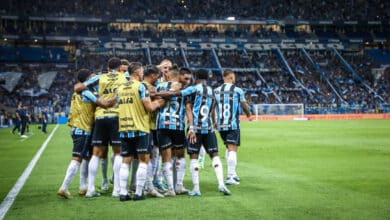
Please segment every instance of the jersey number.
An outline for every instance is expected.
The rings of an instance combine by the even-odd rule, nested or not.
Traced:
[[[202,105],[200,109],[200,114],[202,117],[201,121],[203,122],[207,120],[208,118],[209,112],[210,110],[208,106],[206,105]]]
[[[220,104],[219,105],[219,117],[222,118],[229,118],[230,116],[230,105],[227,103],[223,104],[224,105]]]

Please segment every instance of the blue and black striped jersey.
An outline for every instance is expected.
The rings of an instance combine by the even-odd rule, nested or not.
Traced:
[[[184,130],[185,125],[184,121],[185,115],[185,108],[184,97],[177,96],[169,98],[166,102],[164,106],[160,108],[160,109],[157,115],[157,129],[183,130]],[[173,82],[163,82],[158,85],[156,90],[159,92],[169,91],[171,88],[173,84]]]
[[[214,131],[211,112],[212,113],[215,102],[214,92],[210,86],[205,85],[201,84],[196,84],[198,85],[191,86],[181,91],[182,96],[190,96],[189,101],[193,102],[193,110],[192,108],[194,130],[196,133],[200,133],[204,134],[209,133]]]
[[[218,129],[223,131],[228,130],[235,130],[239,129],[239,121],[240,121],[239,117],[240,103],[246,101],[244,93],[242,89],[232,84],[228,83],[224,83],[224,84],[215,89],[216,107],[217,119]]]

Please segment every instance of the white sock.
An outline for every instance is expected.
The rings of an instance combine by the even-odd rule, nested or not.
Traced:
[[[93,155],[89,163],[88,168],[88,191],[91,192],[95,192],[95,182],[97,171],[98,171],[99,159],[97,156]]]
[[[157,180],[157,181],[161,183],[163,180],[164,176],[163,171],[163,167],[161,157],[159,160],[157,171],[155,180],[156,178]]]
[[[107,175],[108,163],[108,159],[106,158],[100,158],[101,167],[102,175],[102,181],[103,183],[107,183]]]
[[[87,189],[88,185],[88,167],[89,161],[84,159],[83,159],[80,166],[80,180],[79,189]]]
[[[190,172],[192,177],[193,187],[193,191],[200,191],[199,182],[199,169],[197,159],[191,159],[190,162]]]
[[[114,161],[113,171],[114,179],[114,187],[113,191],[115,192],[119,192],[120,190],[120,171],[122,163],[122,157],[120,155],[116,155]]]
[[[222,164],[220,160],[219,156],[214,156],[212,159],[212,165],[214,169],[218,182],[219,187],[224,185],[223,176],[223,171]]]
[[[200,149],[199,153],[199,157],[198,158],[203,161],[204,161],[206,152],[205,148],[202,146]]]
[[[77,172],[78,168],[80,164],[78,161],[72,160],[71,161],[67,169],[65,177],[61,187],[61,189],[65,191],[69,189],[68,188],[75,175]]]
[[[150,190],[154,189],[154,187],[152,183],[153,177],[153,165],[151,161],[149,161],[147,168],[147,176],[145,184],[145,188],[146,190]]]
[[[237,157],[237,152],[233,151],[231,151],[228,153],[227,164],[227,176],[230,177],[234,176],[236,173]]]
[[[177,159],[177,157],[173,157],[171,158],[172,170],[172,175],[173,183],[174,187],[177,182],[177,175],[176,164],[175,166]]]
[[[179,185],[183,185],[184,176],[185,176],[186,163],[186,159],[184,157],[182,158],[178,158],[176,162],[177,181],[176,184]]]
[[[142,196],[142,192],[145,185],[146,178],[147,174],[147,164],[142,162],[140,162],[138,166],[136,178],[136,190],[135,194],[141,196]]]
[[[173,177],[172,166],[171,162],[167,162],[163,163],[163,173],[167,183],[168,187],[169,190],[173,190]]]
[[[157,177],[157,173],[159,166],[160,161],[159,148],[157,147],[153,147],[152,153],[151,164],[152,162],[153,172],[154,177]]]
[[[137,171],[139,164],[139,160],[137,159],[133,159],[132,164],[132,169],[131,182],[131,186],[135,186],[136,185],[136,181]]]
[[[127,189],[127,185],[129,174],[129,164],[125,163],[122,163],[120,169],[119,178],[120,176],[120,195],[127,195],[128,193]]]
[[[113,168],[114,166],[115,161],[115,157],[114,153],[112,153],[110,159],[111,157],[111,164]],[[114,173],[112,173],[111,179],[114,180]],[[122,163],[122,160],[121,161]]]

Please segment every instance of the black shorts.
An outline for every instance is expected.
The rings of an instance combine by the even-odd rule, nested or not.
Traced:
[[[150,143],[152,147],[156,146],[160,146],[158,145],[157,130],[151,130],[150,137]]]
[[[223,131],[219,131],[221,137],[224,142],[225,145],[230,144],[231,144],[235,145],[240,146],[240,130],[238,129],[236,130],[231,130]]]
[[[114,147],[120,147],[121,145],[121,141],[119,137],[118,126],[119,128],[118,118],[116,117],[110,117],[112,118],[108,118],[96,119],[95,121],[93,135],[92,142],[93,146],[108,146],[109,144]]]
[[[92,139],[91,135],[82,135],[72,134],[73,144],[72,156],[84,159],[89,159],[92,155],[92,150],[91,139]]]
[[[202,145],[203,145],[205,149],[208,154],[217,153],[218,153],[218,147],[217,140],[216,136],[214,132],[210,132],[212,133],[203,134],[197,133],[196,136],[196,142],[195,144],[191,144],[188,140],[188,145],[187,150],[188,154],[199,154],[200,149]]]
[[[121,138],[121,144],[122,142],[121,149],[121,156],[125,157],[129,157],[132,156],[136,159],[138,154],[150,154],[152,149],[151,145],[150,144],[150,134],[145,134],[147,135],[138,136],[130,138]]]
[[[157,137],[159,145],[160,150],[166,149],[167,148],[172,147],[172,149],[183,149],[185,146],[185,135],[184,131],[178,130],[163,129],[159,129],[158,131],[157,129]]]

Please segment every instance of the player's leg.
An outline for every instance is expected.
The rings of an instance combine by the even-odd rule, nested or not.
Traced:
[[[159,130],[158,137],[160,145],[160,151],[162,159],[162,162],[163,174],[165,178],[166,182],[168,186],[168,191],[163,195],[168,196],[175,196],[174,188],[173,183],[173,175],[171,159],[172,157],[172,149],[171,151],[172,143],[170,133],[170,131],[166,129]]]
[[[112,193],[112,197],[118,197],[120,193],[120,172],[122,164],[122,157],[120,154],[121,149],[120,146],[112,146],[112,150],[114,155],[114,162],[113,169],[114,181],[113,185],[114,185]]]
[[[139,163],[136,176],[136,190],[133,199],[134,201],[141,200],[145,199],[142,194],[143,194],[143,191],[147,177],[147,170],[148,164],[150,160],[150,139],[149,134],[148,134],[141,136],[137,137],[137,144],[136,142],[137,149],[137,153],[139,161]]]
[[[68,190],[68,188],[71,182],[76,174],[81,162],[81,156],[85,142],[86,136],[82,135],[80,135],[72,134],[73,143],[72,158],[71,162],[68,166],[63,182],[56,195],[69,199],[73,198]]]
[[[119,178],[120,193],[119,197],[120,201],[126,201],[131,199],[131,198],[128,193],[127,189],[127,185],[129,174],[129,167],[134,155],[134,138],[123,138],[121,139],[122,145],[121,150],[122,162],[120,167]]]
[[[176,194],[188,194],[188,190],[184,187],[183,181],[184,179],[186,166],[185,151],[186,144],[185,135],[184,131],[177,131],[176,138],[174,141],[173,156],[176,157],[175,167],[176,175],[176,181],[175,190]]]
[[[21,125],[21,130],[20,134],[22,138],[27,138],[27,135],[26,137],[25,133],[27,122],[26,120],[22,120]]]
[[[89,161],[92,155],[92,151],[93,147],[91,142],[92,140],[92,138],[90,134],[89,136],[87,136],[82,154],[82,161],[80,167],[80,175],[79,192],[79,196],[83,196],[86,194],[88,187],[88,167]]]
[[[131,175],[130,188],[129,186],[130,191],[135,191],[136,187],[136,175],[139,163],[138,157],[136,157],[132,160],[131,167]]]
[[[111,124],[110,133],[110,138],[111,142],[110,142],[114,156],[114,164],[113,168],[114,180],[114,188],[112,194],[113,198],[119,196],[120,190],[120,183],[119,185],[120,177],[119,179],[121,166],[122,156],[120,155],[121,151],[121,140],[119,137],[118,128],[119,130],[119,125],[118,118],[112,118],[114,119],[110,119],[110,126]]]
[[[199,154],[198,163],[200,168],[204,168],[204,164],[206,153],[206,152],[203,146],[201,146]]]
[[[88,189],[86,194],[85,197],[90,198],[88,197],[93,197],[100,196],[100,193],[96,192],[95,185],[96,176],[98,171],[99,161],[100,159],[103,155],[106,150],[107,146],[94,146],[93,149],[93,153],[88,165]]]
[[[108,136],[105,125],[104,120],[105,119],[99,119],[95,121],[95,122],[92,140],[93,149],[92,156],[89,162],[88,169],[88,190],[85,196],[88,198],[90,197],[99,196],[100,194],[96,192],[95,185],[96,176],[98,171],[99,161],[104,155],[104,154],[107,150],[108,144]]]
[[[228,151],[228,157],[226,158],[227,162],[227,175],[226,184],[229,185],[238,185],[240,180],[236,173],[237,159],[237,153],[238,147],[240,143],[240,131],[238,130],[229,130],[231,131],[227,131],[227,135],[224,141],[226,145],[226,151]]]
[[[198,157],[201,145],[202,145],[202,141],[201,136],[202,135],[198,134],[196,136],[196,143],[192,143],[188,142],[187,151],[190,157],[190,169],[191,177],[193,185],[193,189],[188,194],[191,196],[201,196],[199,181],[199,172]]]
[[[155,147],[155,143],[157,143],[156,138],[157,140],[156,131],[154,130],[151,131],[150,140],[150,145],[149,149],[151,153],[152,151],[151,159],[148,164],[147,173],[147,178],[145,184],[145,189],[146,195],[147,195],[154,197],[158,197],[160,198],[164,197],[163,195],[158,192],[155,188],[153,184],[153,180],[155,171],[155,167],[153,164],[155,155],[153,154],[157,153],[153,150],[156,146]]]
[[[106,193],[108,190],[109,189],[108,182],[107,174],[108,170],[108,146],[103,153],[99,160],[101,166],[102,182],[101,187],[101,191],[102,193]]]
[[[229,190],[226,187],[224,183],[223,169],[221,161],[218,155],[218,149],[217,140],[214,132],[213,132],[205,135],[204,135],[206,140],[204,145],[208,154],[209,154],[212,161],[212,165],[214,169],[217,178],[218,184],[218,190],[224,193],[224,195],[229,195],[231,194]]]

